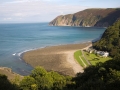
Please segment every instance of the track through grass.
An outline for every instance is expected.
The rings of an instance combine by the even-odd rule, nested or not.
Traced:
[[[74,53],[74,57],[81,66],[84,67],[88,66],[88,64],[84,58],[82,54],[81,50],[79,50]]]

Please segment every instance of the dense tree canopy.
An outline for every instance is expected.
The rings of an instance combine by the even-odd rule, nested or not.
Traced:
[[[52,71],[51,72],[47,72],[44,68],[40,67],[36,67],[29,76],[25,76],[24,78],[20,83],[20,88],[23,90],[62,90],[66,88],[66,84],[71,83],[72,83],[71,78],[72,80],[72,77],[66,76],[61,75],[56,72]]]
[[[83,73],[78,73],[76,76],[76,77],[65,76],[61,75],[56,72],[53,71],[49,72],[44,69],[40,67],[36,67],[29,76],[25,76],[23,80],[19,83],[19,89],[17,86],[17,88],[9,81],[8,81],[6,76],[2,75],[2,77],[0,74],[0,90],[120,90],[120,60],[115,58],[115,59],[107,61],[108,62],[103,63],[99,63],[95,66],[90,66],[86,68],[85,68]],[[44,70],[45,70],[46,74],[40,74],[45,72],[44,71]],[[37,75],[36,73],[37,71]]]
[[[120,60],[113,59],[115,60],[111,60],[104,63],[99,63],[95,66],[91,66],[85,69],[84,73],[80,73],[77,75],[78,76],[74,78],[74,80],[76,83],[74,90],[118,90],[120,89],[119,85],[120,87]]]
[[[107,51],[111,53],[110,54],[112,57],[117,56],[115,55],[120,53],[120,20],[119,20],[117,21],[111,26],[107,28],[102,37],[101,40],[100,40],[93,44],[93,47],[99,50]]]
[[[18,89],[17,85],[11,83],[7,78],[7,76],[0,74],[0,90],[18,90]]]

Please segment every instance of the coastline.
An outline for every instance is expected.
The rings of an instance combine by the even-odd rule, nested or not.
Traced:
[[[13,72],[11,68],[5,67],[0,67],[0,74],[6,75],[7,76],[9,80],[13,80],[17,77],[19,77],[20,80],[24,79],[23,78],[23,76],[17,73]]]
[[[74,52],[81,49],[85,48],[92,45],[92,42],[83,42],[85,43],[73,44],[62,45],[54,46],[50,46],[43,48],[38,49],[25,52],[22,55],[21,53],[22,60],[23,60],[28,64],[29,64],[33,67],[40,66],[44,67],[46,70],[50,71],[52,70],[60,73],[64,75],[66,75],[75,76],[77,73],[82,72],[84,71],[82,66],[80,66],[76,60],[74,58]]]

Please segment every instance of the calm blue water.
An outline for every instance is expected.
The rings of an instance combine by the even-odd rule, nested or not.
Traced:
[[[48,26],[48,23],[35,23],[33,24],[0,24],[0,66],[9,67],[15,72],[23,75],[27,75],[32,69],[32,67],[31,66],[26,64],[23,60],[20,59],[20,54],[25,51],[28,50],[32,49],[41,48],[47,46],[57,45],[64,44],[68,44],[84,42],[90,41],[100,37],[103,33],[105,30],[105,28],[101,28],[85,27],[60,27]]]

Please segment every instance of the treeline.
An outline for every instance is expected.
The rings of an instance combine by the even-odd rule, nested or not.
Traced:
[[[76,77],[65,76],[61,75],[56,72],[52,71],[51,72],[47,72],[44,68],[38,67],[35,68],[29,76],[25,76],[19,83],[13,83],[8,80],[7,81],[7,77],[3,75],[0,75],[0,90],[120,90],[120,60],[117,58],[112,59],[114,60],[110,60],[104,63],[99,63],[95,66],[91,66],[86,68],[83,73],[78,73],[76,76]]]
[[[76,77],[65,76],[61,75],[54,71],[48,72],[44,69],[40,67],[36,67],[29,76],[23,77],[25,78],[21,81],[19,86],[21,90],[120,90],[120,60],[117,58],[112,59],[114,60],[110,60],[104,63],[99,63],[95,66],[91,66],[85,69],[84,68],[84,73],[78,73],[76,76]]]
[[[120,90],[120,60],[112,59],[114,60],[110,60],[104,63],[99,63],[95,66],[91,66],[85,69],[84,72],[85,73],[81,73],[77,74],[78,75],[74,78],[73,79],[76,83],[74,89],[72,90]]]
[[[31,74],[27,76],[23,76],[25,77],[19,82],[11,82],[13,81],[14,81],[16,80],[13,80],[10,82],[7,78],[8,77],[4,75],[0,75],[0,90],[68,90],[66,85],[74,85],[74,82],[72,82],[72,77],[68,76],[64,76],[59,74],[59,73],[53,71],[47,72],[44,68],[40,67],[36,67],[31,73]]]
[[[58,74],[59,73],[53,71],[49,72],[47,72],[44,68],[40,67],[36,67],[29,76],[25,76],[24,78],[20,83],[20,89],[23,90],[61,90],[66,89],[66,85],[69,84],[73,85],[72,84],[74,83],[70,80],[73,78],[69,76],[65,76]]]
[[[8,80],[7,76],[0,74],[0,90],[20,90],[17,88],[19,88],[17,84],[18,83],[12,83],[12,82]]]
[[[111,26],[107,28],[102,37],[101,40],[100,40],[93,44],[93,47],[99,50],[107,51],[111,53],[109,54],[113,57],[116,56],[116,53],[118,57],[120,54],[120,20],[119,20],[117,21]]]

